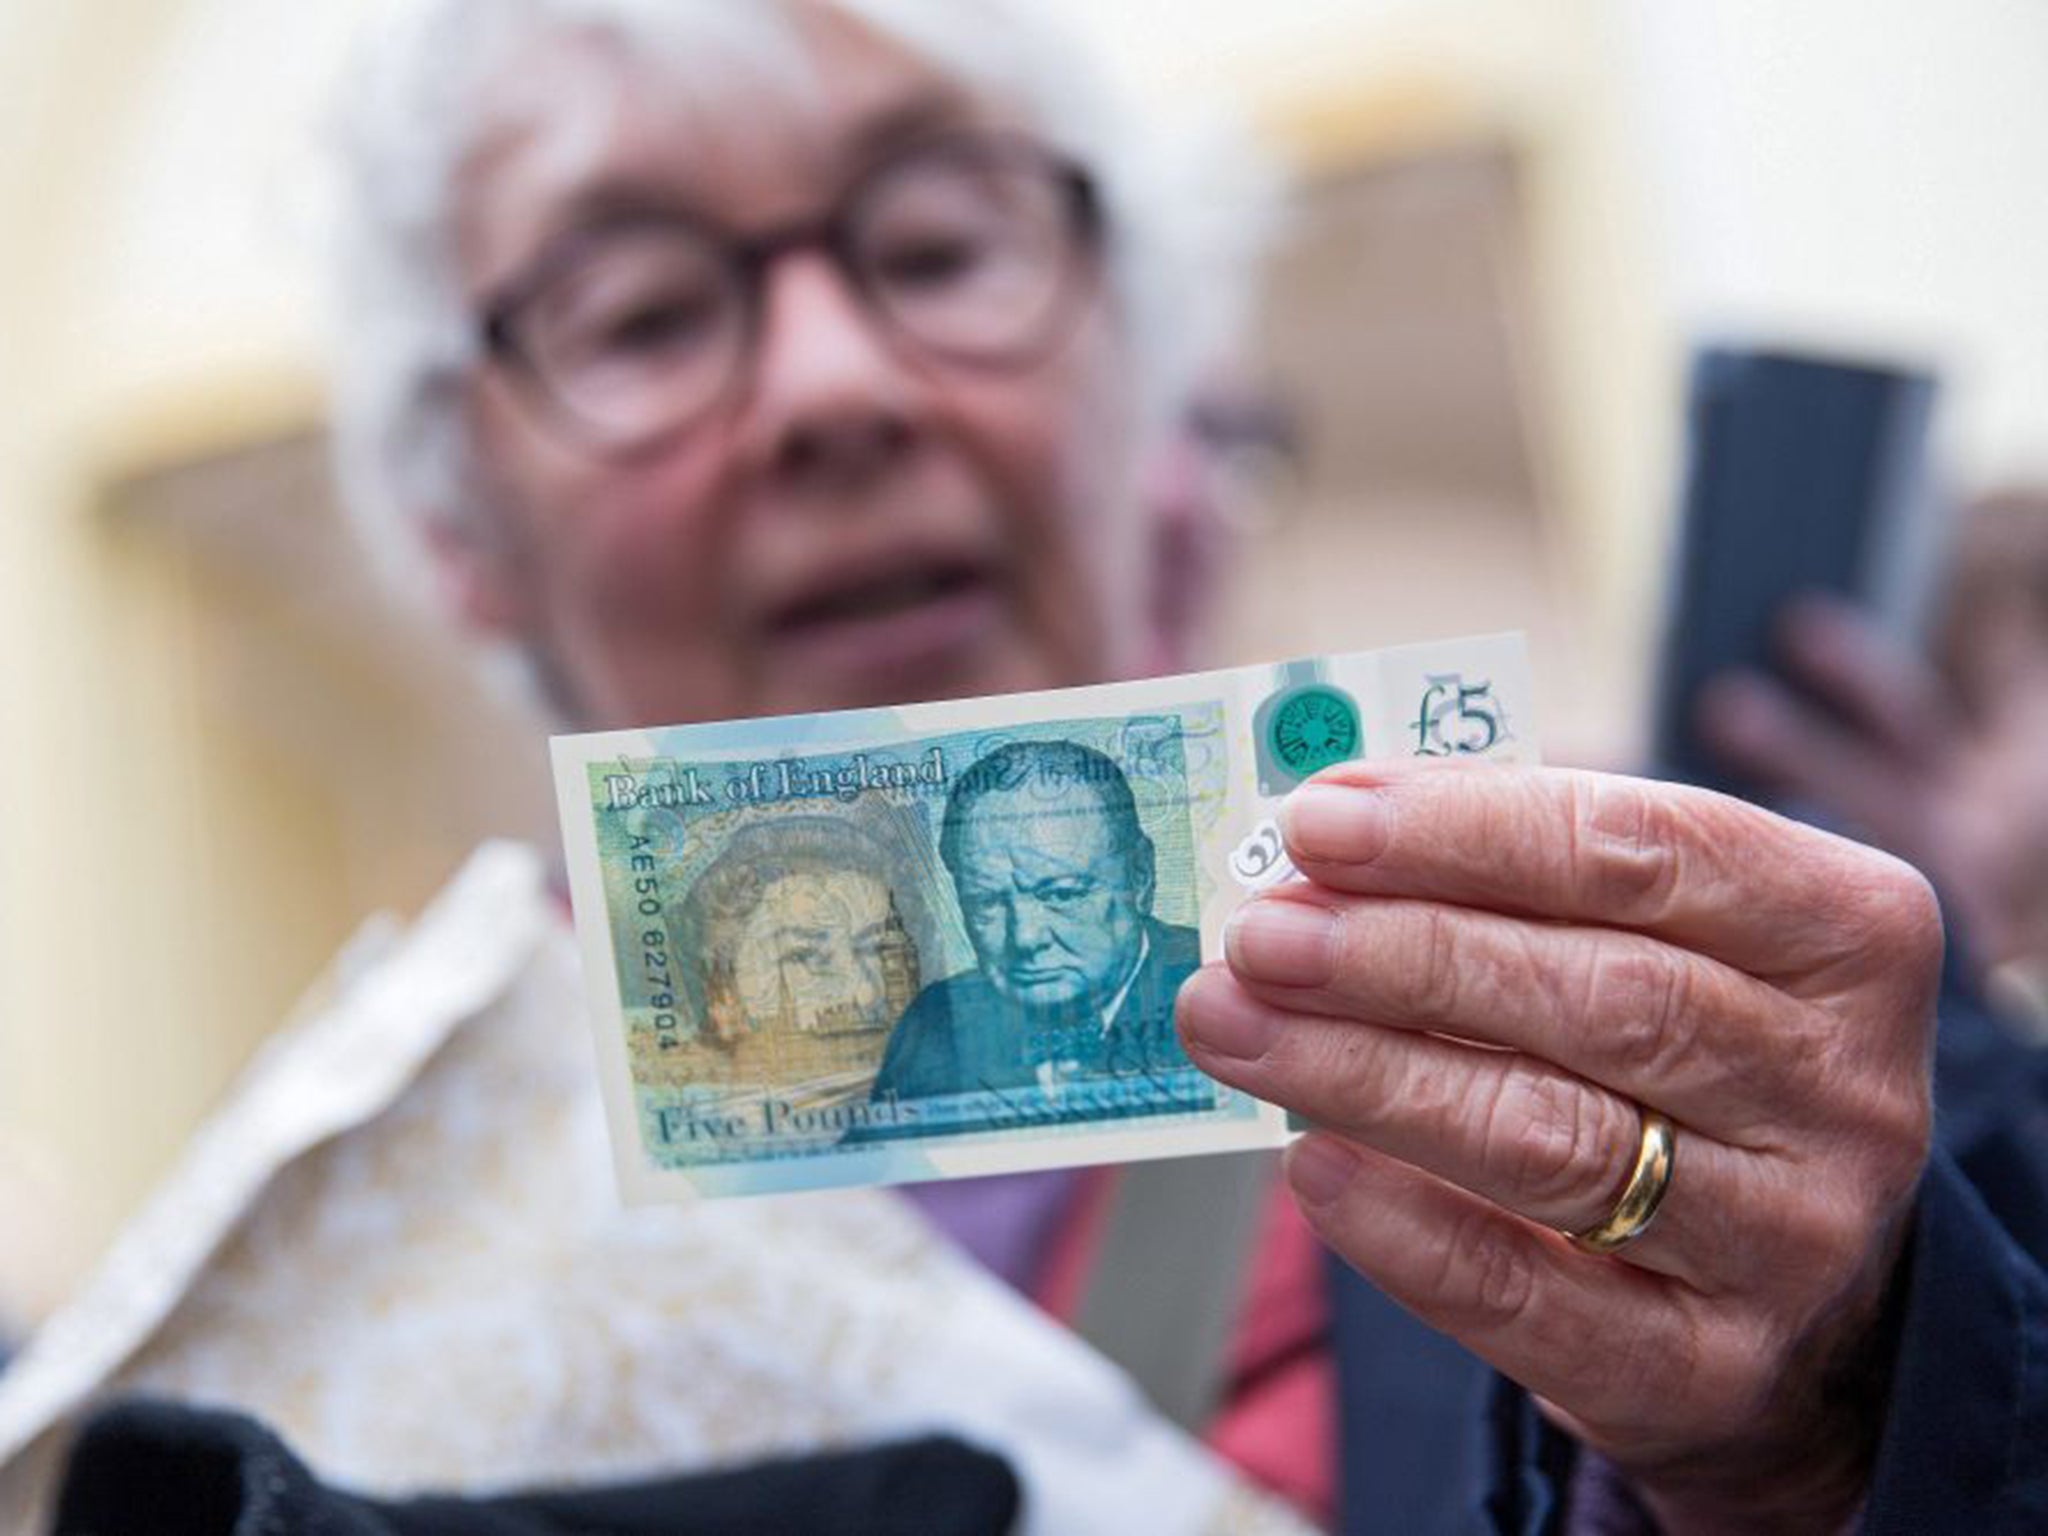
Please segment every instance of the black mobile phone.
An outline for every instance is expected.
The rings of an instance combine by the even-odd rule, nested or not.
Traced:
[[[1718,344],[1695,352],[1689,386],[1685,470],[1657,691],[1652,763],[1659,775],[1748,795],[1753,788],[1715,759],[1693,727],[1699,692],[1706,681],[1735,666],[1775,673],[1775,628],[1788,600],[1814,591],[1847,599],[1904,640],[1918,641],[1940,559],[1940,521],[1930,476],[1929,431],[1936,395],[1934,377],[1920,369]]]

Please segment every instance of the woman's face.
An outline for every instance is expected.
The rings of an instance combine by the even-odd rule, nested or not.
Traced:
[[[1122,343],[1098,277],[1054,351],[1022,372],[989,372],[913,354],[880,332],[827,256],[805,248],[780,257],[765,279],[762,328],[743,387],[649,456],[607,459],[564,435],[498,366],[479,368],[465,397],[487,515],[473,531],[443,541],[444,565],[470,620],[525,645],[579,724],[599,729],[1061,686],[1131,671],[1140,663],[1146,586],[1145,543],[1130,491],[1132,425]],[[910,138],[957,129],[1018,127],[996,104],[972,98],[909,55],[824,10],[804,9],[802,26],[818,84],[807,93],[741,86],[707,102],[599,40],[553,41],[501,77],[487,98],[491,126],[462,165],[457,184],[459,274],[473,305],[520,277],[565,234],[620,203],[678,209],[747,235],[817,218],[864,172]]]

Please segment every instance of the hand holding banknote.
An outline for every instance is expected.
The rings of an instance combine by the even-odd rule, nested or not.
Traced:
[[[1929,1138],[1928,1052],[1942,931],[1927,883],[1897,860],[1708,792],[1535,767],[1531,686],[1518,642],[1487,638],[1062,692],[557,739],[556,762],[571,880],[622,1185],[634,1199],[748,1194],[1285,1145],[1301,1119],[1320,1127],[1291,1149],[1293,1188],[1328,1243],[1389,1294],[1530,1388],[1571,1432],[1619,1466],[1670,1531],[1836,1529],[1856,1510],[1874,1453],[1887,1359],[1880,1320]]]
[[[1929,1140],[1929,1045],[1942,938],[1928,885],[1899,861],[1718,795],[1594,774],[1515,768],[1344,764],[1295,792],[1280,820],[1301,881],[1259,895],[1237,910],[1218,961],[1182,989],[1178,1022],[1192,1060],[1221,1081],[1299,1113],[1323,1128],[1292,1148],[1289,1177],[1308,1217],[1338,1252],[1396,1299],[1532,1389],[1559,1422],[1622,1469],[1668,1530],[1834,1530],[1854,1514],[1874,1454],[1885,1364],[1879,1321]],[[1647,1191],[1653,1223],[1630,1222],[1617,1208]]]

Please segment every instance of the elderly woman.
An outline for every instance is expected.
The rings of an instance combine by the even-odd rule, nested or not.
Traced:
[[[1129,675],[1149,662],[1155,574],[1132,488],[1206,300],[1127,122],[1018,4],[897,0],[441,0],[357,90],[352,329],[338,409],[355,499],[427,540],[454,611],[519,655],[560,717],[598,728],[1040,687]],[[1984,1528],[2041,1507],[2048,1390],[2024,1347],[2048,1327],[2043,1284],[1930,1147],[1928,1058],[1943,934],[1926,882],[1894,859],[1710,795],[1585,773],[1353,767],[1326,774],[1289,803],[1286,834],[1306,881],[1250,904],[1180,999],[1182,1037],[1197,1064],[1322,1126],[1293,1149],[1288,1179],[1310,1223],[1378,1292],[1343,1281],[1337,1304],[1350,1405],[1393,1400],[1393,1415],[1346,1423],[1357,1518],[1526,1531],[1621,1517],[1675,1531]],[[1083,1349],[941,1250],[891,1195],[616,1215],[565,940],[519,853],[485,856],[397,949],[338,981],[336,1000],[275,1050],[98,1289],[43,1339],[0,1394],[0,1452],[27,1499],[77,1406],[115,1387],[227,1398],[272,1419],[327,1473],[384,1490],[610,1477],[940,1422],[989,1440],[1018,1459],[1036,1529],[1169,1532],[1261,1518],[1214,1464],[1140,1408]],[[1466,1397],[1445,1353],[1368,1317],[1381,1292],[1517,1383]],[[1928,1358],[1948,1327],[1968,1358],[1953,1380]],[[1434,1436],[1428,1457],[1376,1456],[1418,1426]],[[1653,1227],[1632,1207],[1645,1187],[1664,1195]]]

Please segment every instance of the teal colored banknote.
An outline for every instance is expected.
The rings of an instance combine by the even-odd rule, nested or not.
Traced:
[[[1283,1113],[1204,1077],[1181,1051],[1172,1021],[1177,988],[1219,946],[1222,924],[1245,895],[1290,877],[1274,817],[1281,797],[1320,768],[1352,757],[1535,758],[1527,661],[1519,637],[1496,636],[1090,688],[839,713],[559,737],[552,746],[573,903],[622,1190],[633,1200],[893,1182],[1279,1145],[1291,1134]]]

